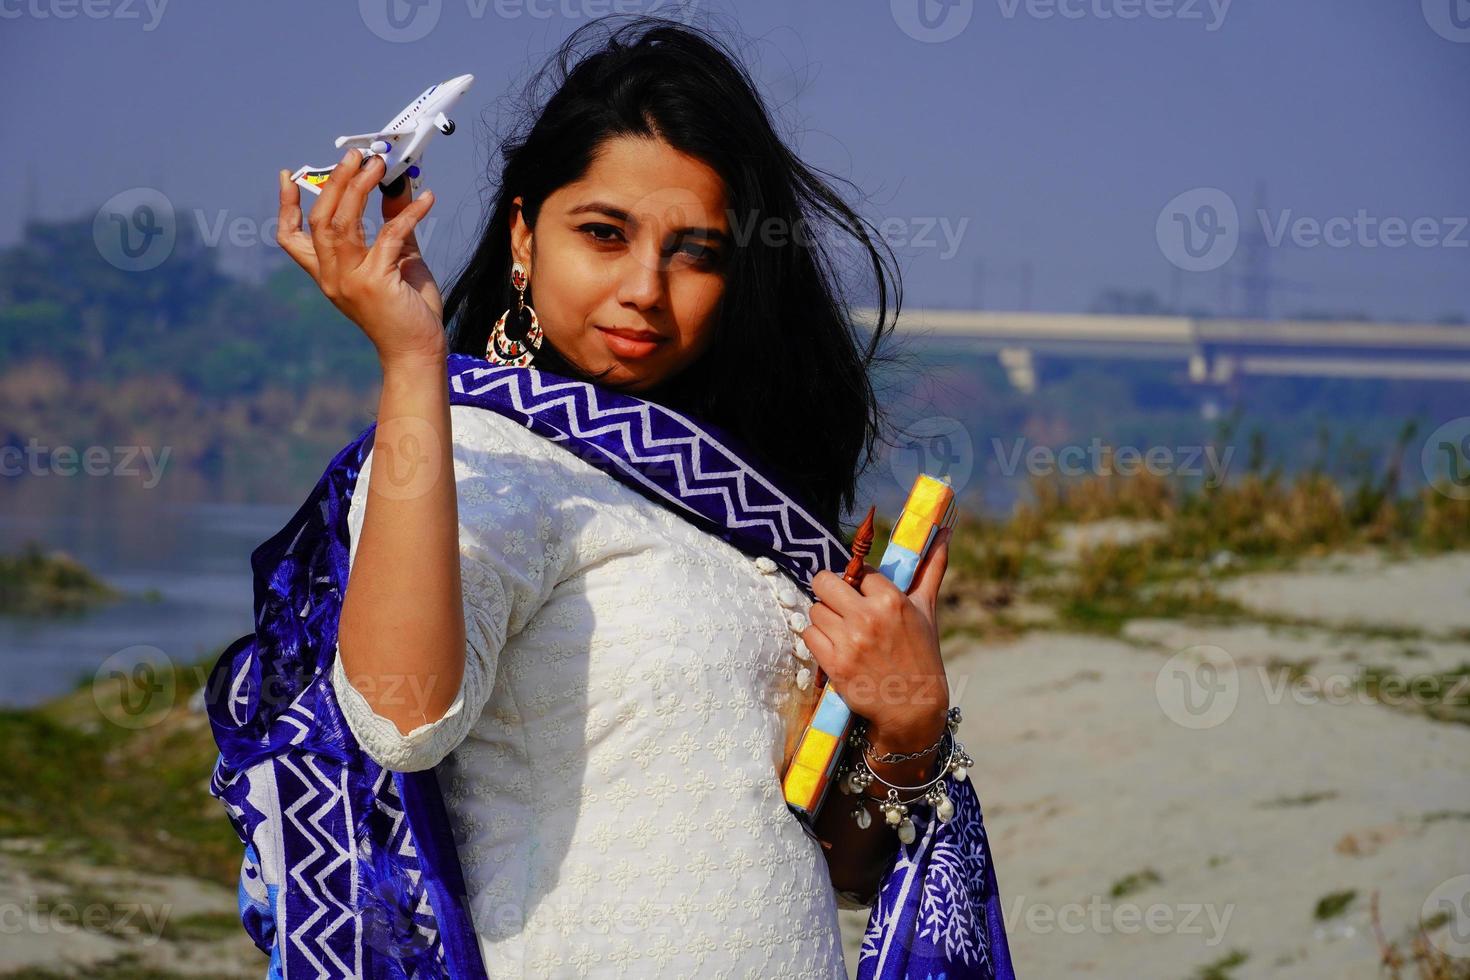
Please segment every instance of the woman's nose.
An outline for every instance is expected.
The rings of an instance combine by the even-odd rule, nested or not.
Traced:
[[[641,309],[651,308],[660,304],[665,290],[666,261],[658,242],[646,238],[637,243],[636,247],[630,250],[620,271],[619,302]]]

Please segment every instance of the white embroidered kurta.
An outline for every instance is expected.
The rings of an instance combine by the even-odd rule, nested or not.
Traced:
[[[754,559],[600,471],[577,455],[491,410],[451,407],[468,654],[459,696],[444,718],[403,735],[347,683],[339,662],[332,679],[348,723],[367,753],[389,769],[416,770],[437,765],[463,867],[483,957],[491,978],[529,976],[795,978],[846,977],[834,893],[820,845],[806,835],[783,801],[780,775],[814,691],[801,670],[816,666],[796,632],[806,627],[810,601],[768,558]],[[348,511],[353,558],[364,517],[372,457],[368,455]]]

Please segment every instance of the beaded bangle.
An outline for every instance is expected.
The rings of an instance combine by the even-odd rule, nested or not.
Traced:
[[[866,801],[875,800],[888,825],[895,828],[903,844],[913,843],[917,831],[908,814],[911,805],[933,805],[940,822],[948,822],[954,815],[954,806],[944,789],[944,780],[951,775],[960,782],[966,779],[973,761],[954,734],[962,717],[957,706],[948,711],[946,730],[941,736],[940,744],[948,741],[949,751],[936,777],[928,782],[915,786],[904,786],[891,783],[876,774],[867,761],[866,723],[858,722],[849,738],[850,745],[859,751],[859,758],[838,773],[839,787],[843,793],[859,797],[851,814],[860,828],[866,829],[872,824]],[[868,795],[867,788],[875,781],[888,789],[884,797]],[[918,793],[910,799],[899,799],[900,791]]]

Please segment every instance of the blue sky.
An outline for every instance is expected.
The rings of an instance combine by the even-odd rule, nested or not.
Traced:
[[[705,2],[694,13],[733,30],[786,133],[809,162],[855,182],[902,259],[908,305],[1020,307],[1027,265],[1032,309],[1085,310],[1102,288],[1149,289],[1212,310],[1226,299],[1221,277],[1245,273],[1245,246],[1206,257],[1197,272],[1169,230],[1214,219],[1221,200],[1235,206],[1238,234],[1260,233],[1271,274],[1281,280],[1271,310],[1360,310],[1381,319],[1470,315],[1470,1],[1457,0],[894,0],[890,2]],[[0,195],[0,242],[14,242],[32,205],[42,217],[90,216],[113,195],[141,185],[161,190],[181,219],[213,229],[234,221],[243,250],[228,250],[231,264],[280,251],[252,241],[274,216],[277,169],[335,161],[334,136],[377,128],[431,82],[467,71],[478,79],[456,115],[460,130],[430,147],[425,176],[438,197],[428,251],[442,282],[468,247],[479,220],[497,104],[571,29],[606,11],[674,12],[668,0],[351,0],[328,3],[0,0],[0,95],[13,167]],[[1257,185],[1266,188],[1264,220],[1254,211]]]

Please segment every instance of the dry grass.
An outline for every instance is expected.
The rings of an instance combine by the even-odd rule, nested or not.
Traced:
[[[1145,472],[1123,477],[1104,464],[1102,473],[1071,479],[1056,475],[1032,479],[1031,496],[1003,520],[967,513],[957,526],[943,597],[961,631],[985,635],[1007,631],[1006,607],[1027,600],[1056,609],[1059,626],[1115,633],[1127,619],[1142,616],[1239,616],[1243,611],[1216,593],[1213,583],[1222,577],[1267,568],[1285,568],[1300,559],[1360,548],[1432,553],[1470,547],[1470,503],[1431,487],[1409,496],[1398,492],[1398,464],[1406,438],[1393,451],[1394,464],[1381,474],[1364,473],[1345,486],[1318,469],[1308,469],[1291,478],[1254,463],[1246,472],[1217,486],[1193,486]],[[1059,564],[1050,553],[1060,524],[1115,518],[1134,519],[1161,524],[1161,533],[1126,543],[1104,542],[1081,548],[1076,563]]]
[[[1407,940],[1390,941],[1386,938],[1381,924],[1378,905],[1378,893],[1375,889],[1371,899],[1372,924],[1381,955],[1381,965],[1389,980],[1470,980],[1470,959],[1452,957],[1434,945],[1428,936],[1430,932],[1445,925],[1445,921],[1428,921],[1420,923]]]

